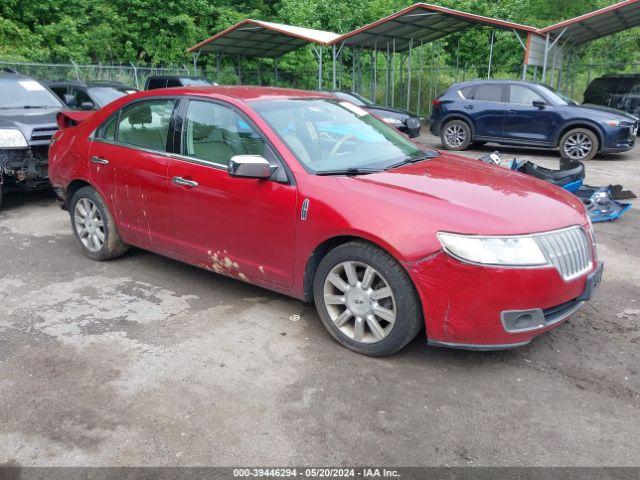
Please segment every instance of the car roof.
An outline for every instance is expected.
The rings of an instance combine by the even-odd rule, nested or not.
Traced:
[[[518,80],[511,80],[499,79],[493,80],[475,80],[457,83],[451,86],[457,89],[468,87],[477,86],[484,84],[513,85],[514,84],[531,86],[534,87],[548,87],[548,86],[538,82]]]
[[[147,80],[152,78],[155,79],[197,79],[208,80],[204,77],[199,76],[179,75],[150,75],[147,79]]]
[[[119,82],[99,81],[89,81],[89,82],[73,80],[67,81],[60,81],[46,82],[46,85],[50,87],[53,86],[66,86],[89,87],[102,87],[125,88],[135,88],[133,87],[129,87],[125,84]]]
[[[251,86],[186,86],[149,90],[145,91],[143,96],[151,96],[161,94],[171,94],[183,96],[194,95],[205,96],[209,95],[214,96],[221,95],[249,102],[258,100],[273,99],[290,99],[313,98],[334,98],[330,93],[275,87]]]
[[[33,78],[22,74],[17,73],[13,73],[4,71],[0,71],[0,78],[8,78],[19,79],[26,80],[24,79],[34,80]]]

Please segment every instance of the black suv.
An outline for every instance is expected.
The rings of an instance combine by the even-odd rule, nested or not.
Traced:
[[[139,90],[117,82],[92,82],[72,81],[48,82],[47,85],[68,107],[83,110],[96,110],[121,97]]]
[[[63,106],[59,99],[46,87],[34,79],[19,74],[0,72],[0,144],[0,200],[2,191],[12,189],[31,190],[49,186],[48,175],[48,149],[50,140],[57,129],[56,116]]]
[[[166,75],[152,75],[147,78],[144,89],[148,90],[172,87],[189,86],[207,86],[213,84],[206,79],[207,78],[197,77]]]
[[[592,81],[588,86],[584,95],[584,103],[605,106],[625,111],[636,116],[640,115],[640,74],[630,74],[628,75],[609,75],[598,78]]]
[[[378,105],[358,94],[354,92],[338,91],[329,92],[340,99],[348,101],[379,117],[386,123],[413,138],[419,136],[422,121],[418,116],[408,111],[402,109]]]

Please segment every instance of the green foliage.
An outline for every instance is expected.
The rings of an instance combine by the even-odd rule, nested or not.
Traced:
[[[344,33],[412,4],[407,0],[45,0],[40,1],[2,0],[0,4],[0,59],[11,60],[92,63],[136,63],[159,65],[191,63],[186,48],[245,18],[255,18]],[[437,0],[439,5],[536,26],[543,26],[608,5],[610,0],[446,0]],[[437,44],[440,64],[481,67],[487,65],[490,37],[489,29],[477,28],[447,37]],[[637,33],[630,31],[592,43],[582,54],[582,60],[594,58],[593,62],[640,60],[640,42]],[[506,72],[517,70],[522,62],[522,48],[512,32],[497,32],[494,55],[495,67]],[[292,69],[313,76],[313,55],[309,50],[303,49],[281,60],[282,70]],[[270,67],[271,60],[252,60],[247,64],[251,68]],[[344,61],[346,70],[352,54],[345,51]],[[203,58],[202,62],[211,65],[213,60]],[[231,61],[227,60],[226,68],[231,68]]]

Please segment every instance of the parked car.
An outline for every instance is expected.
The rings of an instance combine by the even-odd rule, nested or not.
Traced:
[[[147,90],[157,89],[170,87],[191,86],[207,86],[213,84],[205,78],[201,77],[166,75],[152,75],[147,78],[144,89]]]
[[[2,197],[2,193],[14,189],[29,191],[49,186],[48,175],[48,146],[51,138],[57,129],[56,115],[64,107],[57,97],[41,83],[27,76],[12,73],[0,72],[0,143],[0,204]]]
[[[63,130],[56,134],[51,148],[51,180],[64,208],[70,212],[72,230],[84,255],[100,261],[120,257],[133,245],[297,298],[315,302],[322,323],[333,337],[353,351],[370,355],[388,355],[402,348],[425,327],[430,344],[459,348],[500,349],[524,345],[538,335],[558,326],[589,299],[601,276],[602,265],[597,258],[592,231],[580,199],[544,181],[448,153],[423,150],[394,129],[357,106],[324,93],[257,87],[213,87],[157,90],[121,98],[96,113],[78,112],[60,113],[59,122]]]
[[[621,110],[636,116],[640,116],[640,75],[636,74],[631,74],[627,75],[607,75],[593,80],[588,86],[584,94],[584,103],[610,107]]]
[[[396,108],[381,106],[374,103],[362,96],[354,92],[336,91],[330,92],[337,97],[350,102],[361,107],[367,111],[381,118],[385,122],[391,125],[411,137],[416,137],[420,135],[421,121],[420,117],[408,111]]]
[[[114,100],[121,97],[139,91],[135,88],[116,82],[92,82],[68,81],[66,82],[50,82],[46,85],[70,108],[85,110],[96,110],[104,106]]]
[[[621,111],[613,111],[604,107],[581,105],[548,86],[530,82],[508,81],[475,81],[455,84],[433,102],[430,131],[433,135],[440,136],[444,148],[452,150],[464,150],[474,143],[494,142],[499,144],[559,149],[562,157],[573,161],[591,159],[599,152],[603,153],[624,152],[633,148],[638,126],[638,119]]]

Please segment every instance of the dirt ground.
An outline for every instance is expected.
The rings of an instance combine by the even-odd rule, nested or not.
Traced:
[[[535,466],[640,465],[638,446],[640,435],[640,203],[616,223],[595,225],[600,256],[606,264],[604,279],[595,299],[563,326],[517,350],[495,353],[479,353],[430,348],[421,336],[394,357],[373,360],[340,347],[321,327],[313,306],[136,249],[117,261],[99,264],[83,256],[72,238],[67,214],[59,209],[51,195],[7,195],[0,220],[0,463],[25,465],[385,465],[392,466],[449,465]],[[598,158],[587,163],[587,184],[621,183],[640,194],[640,150]],[[508,157],[528,158],[548,167],[559,164],[555,152],[488,147],[463,153],[474,158],[498,148]],[[438,146],[437,138],[426,135],[420,139],[425,145]]]

